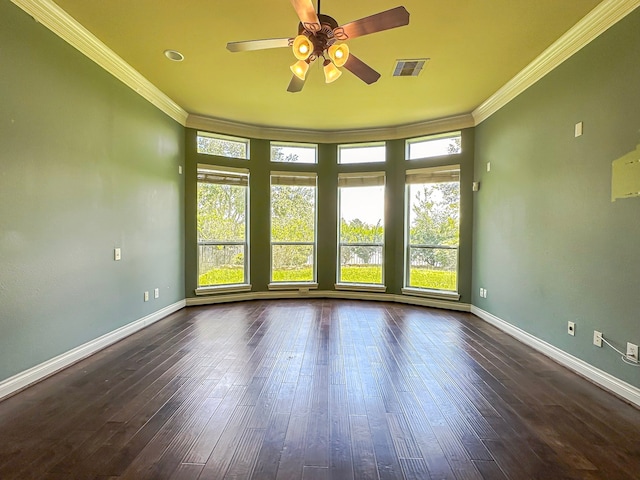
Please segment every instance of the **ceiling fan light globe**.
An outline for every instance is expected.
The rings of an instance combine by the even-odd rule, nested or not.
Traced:
[[[330,61],[324,65],[325,83],[331,83],[338,79],[343,73]]]
[[[294,39],[293,46],[293,52],[295,57],[299,60],[305,61],[311,54],[313,50],[313,45],[311,41],[307,36],[303,35],[299,35]]]
[[[338,45],[334,44],[329,47],[328,52],[329,56],[337,68],[338,67],[342,67],[347,61],[349,57],[349,49],[348,45],[344,44],[340,44]]]
[[[309,64],[305,61],[304,60],[300,60],[294,64],[290,66],[290,68],[293,73],[297,77],[301,80],[305,80],[307,72],[309,68]]]

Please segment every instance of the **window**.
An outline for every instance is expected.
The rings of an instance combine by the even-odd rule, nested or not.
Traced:
[[[248,264],[247,231],[248,219],[247,210],[249,173],[247,169],[233,169],[203,165],[198,165],[197,176],[197,231],[198,253],[198,288],[248,284]]]
[[[406,160],[413,160],[438,156],[443,156],[461,153],[461,132],[457,131],[448,133],[406,140]]]
[[[316,276],[315,262],[316,254],[316,173],[271,172],[271,283],[315,282]]]
[[[275,142],[271,142],[271,162],[296,163],[317,163],[317,145],[313,144]]]
[[[437,290],[452,292],[457,292],[460,196],[459,165],[411,170],[406,171],[408,238],[405,275],[405,285],[410,288]]]
[[[338,145],[338,163],[342,164],[377,163],[386,161],[386,146],[385,142],[376,142],[378,143]]]
[[[384,172],[372,172],[355,174],[340,174],[338,179],[339,195],[339,233],[338,254],[339,260],[338,283],[348,283],[382,285],[383,281],[384,212],[384,188],[385,179]]]
[[[233,158],[244,159],[249,159],[249,140],[241,138],[220,135],[204,132],[198,132],[197,137],[197,152],[201,154],[214,155]]]

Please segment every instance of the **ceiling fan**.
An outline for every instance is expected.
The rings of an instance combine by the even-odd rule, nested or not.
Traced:
[[[227,49],[232,52],[237,52],[285,47],[292,47],[297,62],[290,67],[294,75],[287,89],[290,93],[302,91],[309,66],[313,61],[322,57],[326,84],[334,81],[343,73],[338,69],[342,66],[369,85],[380,79],[380,74],[350,52],[347,44],[337,42],[406,25],[409,23],[409,13],[402,5],[340,26],[332,17],[320,13],[320,0],[318,0],[317,13],[311,0],[290,0],[299,18],[298,35],[294,38],[282,38],[231,42],[227,43]]]

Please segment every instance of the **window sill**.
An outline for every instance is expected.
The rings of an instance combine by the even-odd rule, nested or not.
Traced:
[[[236,284],[234,285],[228,285],[214,286],[200,287],[195,290],[195,294],[198,296],[207,295],[213,295],[221,293],[229,293],[246,292],[251,291],[252,286],[249,284]]]
[[[349,283],[338,283],[334,285],[336,290],[355,291],[383,293],[386,292],[386,286],[384,285],[367,284]]]
[[[268,284],[268,290],[298,290],[303,292],[318,288],[318,283],[312,282],[277,282]]]
[[[427,289],[411,288],[402,288],[402,294],[407,295],[417,296],[436,299],[448,300],[459,301],[460,298],[460,294],[456,292],[451,292],[436,290]]]

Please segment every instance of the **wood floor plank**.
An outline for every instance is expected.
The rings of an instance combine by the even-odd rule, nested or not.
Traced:
[[[244,426],[252,414],[255,407],[238,405],[235,409],[220,436],[207,460],[202,473],[203,478],[222,478],[227,472],[236,452],[244,437],[245,430]]]
[[[306,431],[308,423],[308,419],[306,414],[298,414],[294,413],[290,417],[279,461],[276,478],[283,480],[297,478],[301,477],[304,465],[304,456]]]
[[[272,479],[276,478],[281,455],[283,449],[288,427],[290,414],[288,413],[274,413],[271,416],[264,435],[254,468],[253,474],[256,478],[267,479]]]
[[[254,479],[357,479],[612,480],[636,478],[640,468],[640,412],[471,314],[389,303],[322,299],[255,301],[186,308],[0,403],[0,479],[60,479],[113,480],[241,478]]]
[[[359,479],[378,479],[379,477],[372,437],[367,417],[363,415],[350,415],[351,444],[352,448],[353,462],[354,478]]]

